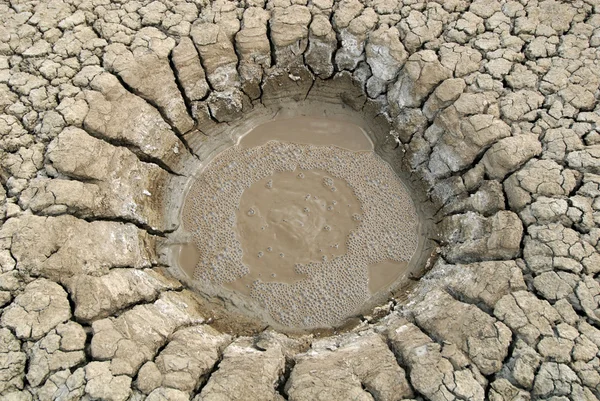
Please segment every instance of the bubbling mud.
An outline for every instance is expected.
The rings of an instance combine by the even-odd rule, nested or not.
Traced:
[[[399,276],[417,250],[419,226],[417,213],[407,189],[388,164],[371,151],[352,151],[336,147],[271,141],[265,144],[249,148],[234,146],[224,151],[209,163],[189,189],[182,211],[183,228],[192,235],[196,250],[185,249],[188,260],[197,260],[195,266],[182,269],[194,280],[222,286],[248,297],[264,308],[275,322],[287,327],[306,328],[334,326],[353,314],[375,293],[390,286]]]
[[[243,251],[243,263],[251,269],[246,277],[253,282],[258,279],[269,282],[281,282],[292,284],[306,277],[295,269],[298,263],[320,262],[344,255],[346,251],[346,240],[351,231],[357,227],[361,210],[361,206],[352,189],[344,180],[330,177],[325,171],[319,170],[278,172],[253,184],[243,192],[239,208],[236,214],[236,232]]]

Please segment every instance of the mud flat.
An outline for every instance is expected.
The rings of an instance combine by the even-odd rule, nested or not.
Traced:
[[[600,14],[597,1],[505,1],[299,0],[87,2],[49,1],[0,3],[0,399],[13,400],[282,400],[453,400],[600,400],[600,130],[598,89],[600,82]],[[249,130],[293,117],[330,118],[357,125],[369,136],[375,150],[410,190],[424,237],[433,238],[415,255],[436,255],[413,278],[376,293],[388,281],[386,263],[406,263],[391,259],[361,266],[360,281],[337,276],[335,282],[363,283],[350,291],[370,301],[343,325],[297,333],[285,328],[252,294],[276,284],[287,290],[319,272],[317,262],[299,263],[301,270],[271,271],[255,273],[239,240],[241,279],[202,288],[194,278],[202,253],[181,224],[182,207],[191,186],[216,156],[236,145]],[[324,173],[337,184],[351,181],[317,166],[304,172]],[[271,241],[259,237],[245,247],[256,254]],[[299,214],[294,221],[315,229],[318,221]],[[272,223],[268,229],[281,234],[296,226]],[[296,141],[297,146],[329,147],[333,144]],[[272,171],[262,179],[299,170]],[[312,305],[326,301],[306,295]],[[296,195],[288,190],[285,199],[296,201]],[[356,152],[348,142],[340,149]],[[316,320],[336,320],[331,314]]]

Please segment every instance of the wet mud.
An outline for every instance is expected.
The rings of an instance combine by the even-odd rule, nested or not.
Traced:
[[[373,152],[373,143],[360,126],[341,120],[302,116],[268,122],[252,129],[233,146],[223,151],[205,166],[188,190],[182,211],[183,227],[193,240],[178,247],[178,265],[191,281],[222,288],[239,296],[263,310],[271,321],[284,327],[304,329],[337,325],[354,315],[379,294],[386,292],[408,276],[413,257],[422,241],[418,214],[407,188],[389,165]]]

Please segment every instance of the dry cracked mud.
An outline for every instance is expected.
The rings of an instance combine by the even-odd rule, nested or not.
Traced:
[[[438,0],[256,0],[214,1],[5,0],[0,2],[0,399],[13,401],[46,400],[400,400],[585,401],[600,399],[600,3],[596,0]],[[197,290],[174,265],[169,248],[189,242],[180,232],[180,209],[188,185],[216,155],[234,146],[248,130],[294,117],[340,120],[360,127],[369,135],[376,151],[406,183],[431,237],[418,253],[423,257],[410,285],[385,294],[378,306],[356,316],[343,327],[288,334],[239,312],[246,307],[242,297],[221,298]]]

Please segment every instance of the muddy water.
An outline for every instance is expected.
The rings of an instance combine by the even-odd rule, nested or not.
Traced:
[[[279,281],[291,284],[306,276],[297,274],[292,267],[296,264],[311,261],[318,261],[323,257],[335,257],[346,253],[345,238],[358,225],[351,215],[358,212],[359,203],[346,182],[335,187],[342,190],[336,198],[323,187],[318,179],[328,176],[322,171],[311,171],[302,182],[298,181],[299,175],[292,173],[280,174],[274,189],[272,179],[266,179],[260,184],[255,184],[244,193],[238,216],[237,232],[242,241],[244,252],[244,263],[251,267],[249,275],[224,286],[248,294],[253,281],[260,278],[265,281]],[[275,140],[322,146],[332,145],[352,151],[373,151],[373,144],[363,129],[357,125],[338,119],[302,116],[268,122],[256,127],[240,138],[238,145],[242,148],[251,148]],[[369,267],[369,291],[374,294],[389,287],[407,271],[408,263],[389,260]],[[278,213],[289,213],[287,220],[269,226],[267,221],[245,216],[243,212],[257,204],[265,204],[264,210],[270,211],[267,202],[271,205],[277,204],[277,209],[273,209],[272,218]],[[348,208],[337,207],[335,214],[329,213],[335,205],[326,206],[326,202],[316,201],[330,197],[333,202],[343,196],[348,202],[342,201]],[[330,232],[321,230],[320,226],[332,215],[340,221],[336,224],[329,224],[332,228]],[[270,245],[260,247],[260,242],[279,243],[280,252]],[[314,195],[308,199],[302,199],[305,193]],[[317,208],[310,208],[307,204],[316,202]],[[307,206],[312,210],[308,213],[304,210]],[[283,252],[285,260],[279,256]],[[323,239],[327,244],[321,246]],[[255,229],[259,224],[260,230]],[[272,247],[271,251],[264,250]]]
[[[200,255],[196,246],[192,242],[187,244],[181,244],[176,247],[177,256],[177,261],[180,267],[188,277],[193,277],[196,266],[200,258]]]
[[[316,117],[300,116],[286,119],[272,121],[256,127],[240,138],[238,145],[243,148],[249,148],[266,144],[268,141],[275,140],[320,146],[334,145],[352,151],[373,151],[373,144],[363,129],[357,125],[339,119]]]
[[[307,276],[296,272],[295,265],[301,263],[320,262],[346,254],[346,240],[350,232],[358,226],[357,216],[361,213],[361,206],[352,189],[343,179],[332,178],[329,173],[319,170],[281,172],[256,182],[243,193],[236,216],[236,231],[243,250],[243,263],[249,267],[249,274],[242,279],[245,281],[259,279],[269,282],[273,281],[292,284]]]
[[[280,325],[296,328],[322,327],[339,323],[358,310],[374,295],[388,289],[408,272],[409,262],[417,250],[419,225],[416,210],[406,188],[388,165],[372,152],[372,144],[360,127],[345,122],[299,117],[265,124],[251,131],[235,146],[224,151],[209,163],[190,188],[182,212],[183,227],[193,237],[193,242],[179,248],[178,260],[182,271],[196,282],[210,283],[239,293],[256,302]]]
[[[398,262],[390,260],[386,260],[386,261],[374,264],[368,265],[368,288],[372,295],[388,288],[402,276],[408,272],[408,262]]]

